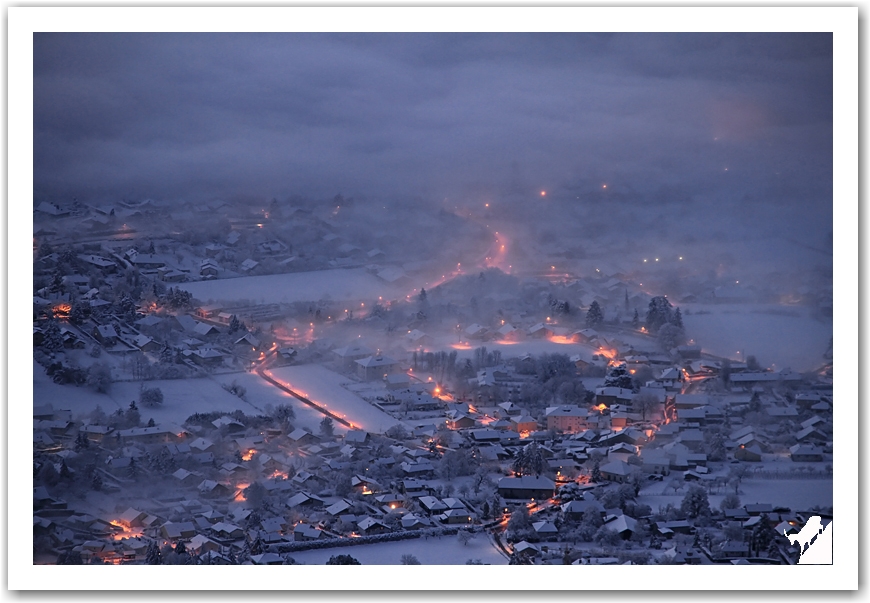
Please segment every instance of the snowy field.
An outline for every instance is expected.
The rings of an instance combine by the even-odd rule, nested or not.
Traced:
[[[833,505],[833,479],[745,479],[741,482],[739,497],[742,504],[769,503],[775,506],[786,506],[795,511],[807,510],[816,505],[828,507]],[[639,502],[647,504],[655,511],[669,503],[679,507],[685,493],[685,487],[674,495],[671,489],[664,490],[667,484],[667,477],[665,482],[657,482],[652,486],[648,486],[641,491]],[[711,508],[717,508],[728,491],[724,488],[720,494],[712,494],[708,496]],[[669,494],[662,494],[665,490]]]
[[[315,433],[319,432],[321,422],[325,415],[300,401],[296,398],[265,381],[257,375],[252,373],[224,375],[214,377],[220,382],[229,384],[235,381],[247,390],[246,397],[251,403],[265,410],[270,406],[274,408],[282,404],[286,404],[294,408],[295,418],[292,422],[295,428],[306,428]],[[346,430],[345,426],[335,421],[334,425],[336,434],[343,434]]]
[[[351,555],[363,565],[399,565],[402,555],[409,554],[415,555],[422,565],[463,565],[470,559],[480,559],[484,564],[499,565],[507,565],[508,561],[495,547],[488,537],[484,533],[479,533],[464,546],[456,536],[433,537],[374,544],[296,552],[290,554],[299,564],[322,565],[333,555],[346,554]]]
[[[256,303],[286,303],[325,300],[341,301],[346,300],[372,300],[382,296],[388,299],[397,295],[396,291],[386,283],[362,269],[338,269],[318,271],[269,275],[184,283],[179,287],[190,292],[194,298],[206,303],[216,302],[231,303],[247,300]]]
[[[351,422],[357,427],[375,433],[381,433],[400,422],[390,416],[340,385],[351,380],[320,365],[299,365],[273,369],[269,372],[275,379],[320,405]]]
[[[763,366],[779,369],[787,367],[799,372],[815,369],[825,363],[822,357],[833,334],[832,322],[830,318],[822,322],[814,318],[808,308],[753,304],[731,305],[713,305],[689,304],[681,306],[687,336],[695,339],[705,352],[740,360],[742,355],[754,355]],[[795,315],[771,313],[784,311]],[[710,314],[697,314],[700,310]]]
[[[223,389],[218,382],[206,378],[198,379],[145,381],[144,386],[151,388],[160,388],[164,396],[164,404],[156,408],[139,407],[143,423],[152,417],[157,424],[166,422],[180,425],[192,414],[197,412],[232,411],[239,409],[248,414],[258,414],[262,407],[250,396],[251,403],[244,401]],[[34,388],[33,405],[39,405],[51,403],[55,409],[71,410],[74,417],[90,414],[98,404],[108,415],[119,409],[126,409],[134,399],[138,405],[140,382],[114,382],[107,394],[97,393],[85,386],[57,385],[44,373],[44,369],[34,361]],[[245,375],[224,375],[223,379],[228,382]]]

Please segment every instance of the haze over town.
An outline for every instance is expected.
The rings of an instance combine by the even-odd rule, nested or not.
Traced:
[[[803,550],[794,535],[813,516],[832,522],[833,400],[832,35],[809,34],[39,34],[34,35],[34,189],[33,210],[34,564],[794,564]]]

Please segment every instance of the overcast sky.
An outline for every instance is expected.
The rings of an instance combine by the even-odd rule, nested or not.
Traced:
[[[356,194],[373,198],[474,200],[487,196],[519,197],[546,189],[552,196],[572,195],[604,185],[640,201],[716,199],[725,204],[744,202],[778,204],[797,215],[830,221],[832,179],[832,36],[828,34],[145,34],[35,34],[34,39],[35,200],[138,198],[175,199],[228,198],[235,194],[264,196]]]

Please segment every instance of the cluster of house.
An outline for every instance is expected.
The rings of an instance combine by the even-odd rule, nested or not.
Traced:
[[[49,462],[74,464],[73,444],[81,433],[98,450],[104,491],[122,493],[131,487],[131,465],[164,481],[167,494],[159,499],[146,499],[114,517],[92,515],[74,508],[43,486],[34,488],[34,534],[48,536],[54,551],[74,550],[83,556],[114,563],[142,561],[149,542],[185,542],[188,549],[217,563],[229,561],[235,553],[253,550],[252,562],[275,562],[280,546],[289,542],[360,537],[447,525],[478,525],[491,523],[494,513],[486,513],[480,501],[466,496],[444,496],[439,486],[445,450],[464,450],[491,473],[497,493],[508,506],[554,500],[560,486],[580,482],[586,489],[670,475],[711,487],[722,486],[722,472],[710,469],[727,459],[751,463],[787,454],[797,463],[818,463],[831,459],[831,396],[823,392],[772,389],[761,385],[723,395],[678,393],[674,385],[650,383],[639,392],[617,388],[599,388],[591,405],[550,406],[539,418],[510,401],[488,406],[446,402],[433,395],[432,383],[412,387],[405,373],[389,373],[385,386],[390,395],[445,414],[449,434],[445,447],[437,445],[443,432],[431,422],[411,429],[405,440],[393,440],[354,429],[341,438],[321,437],[299,429],[251,429],[232,417],[221,416],[205,427],[165,425],[114,430],[106,425],[76,423],[69,413],[46,406],[34,408],[34,449]],[[625,540],[642,533],[666,539],[696,531],[690,520],[655,523],[603,507],[589,491],[581,499],[541,510],[532,526],[539,542],[517,543],[513,549],[537,560],[545,542],[565,537],[555,519],[575,519],[590,509],[602,515],[602,523]],[[805,518],[788,510],[748,505],[726,517],[749,531],[760,521],[798,526]],[[716,552],[682,544],[672,554],[687,563],[748,557],[748,545],[742,540]],[[544,464],[540,475],[514,475],[510,467],[529,442],[535,442]],[[482,370],[476,378],[486,383],[511,383],[523,378],[506,365]],[[336,350],[336,361],[358,364],[362,379],[371,350],[349,347]],[[252,521],[248,487],[256,482],[270,499],[269,513],[260,509]],[[633,400],[645,394],[655,401],[643,417]],[[147,460],[161,455],[172,459],[164,475]],[[667,368],[658,376],[665,384],[675,377]],[[338,493],[335,483],[349,476],[347,488]],[[754,413],[753,423],[740,425],[749,411]],[[598,485],[588,483],[595,472]]]

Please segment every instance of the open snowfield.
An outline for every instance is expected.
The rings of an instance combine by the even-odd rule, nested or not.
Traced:
[[[152,381],[145,382],[145,387],[160,388],[164,396],[164,403],[157,408],[140,407],[140,413],[144,422],[151,418],[158,424],[166,422],[181,424],[192,414],[218,411],[229,412],[240,409],[247,414],[257,414],[263,411],[259,404],[244,401],[223,389],[220,384],[210,378],[197,379]],[[138,400],[140,382],[119,382],[113,384],[108,395],[120,405],[126,408],[131,400]]]
[[[769,503],[775,506],[786,506],[796,511],[807,510],[816,505],[828,507],[833,505],[833,479],[744,479],[740,486],[739,498],[742,504]],[[665,490],[667,479],[663,482],[658,482],[641,490],[639,502],[649,505],[653,511],[669,503],[679,507],[685,493],[685,487],[674,495],[671,489]],[[717,508],[729,490],[723,489],[720,494],[712,494],[708,496],[711,508]]]
[[[149,381],[143,383],[150,388],[160,388],[164,395],[164,404],[156,408],[139,408],[144,422],[151,418],[158,424],[166,422],[180,424],[194,412],[231,411],[239,409],[248,414],[255,414],[262,411],[259,403],[249,396],[250,403],[244,401],[226,391],[215,381],[205,378],[197,379]],[[90,414],[98,404],[108,415],[119,409],[126,409],[134,399],[138,404],[140,382],[114,382],[107,394],[97,393],[85,386],[59,385],[52,382],[40,365],[34,362],[34,385],[33,405],[39,405],[51,403],[55,409],[71,410],[74,417]],[[221,378],[229,382],[245,375],[226,375]]]
[[[742,360],[743,355],[754,355],[763,366],[779,369],[787,367],[799,372],[817,368],[825,362],[822,357],[833,334],[832,322],[830,318],[822,322],[814,318],[808,308],[752,304],[715,305],[688,304],[681,305],[687,337],[694,338],[706,353]],[[784,311],[796,314],[796,316],[771,313]],[[696,314],[699,310],[710,314]]]
[[[256,303],[274,303],[311,302],[323,299],[336,301],[351,300],[375,300],[380,296],[387,298],[397,295],[397,291],[373,275],[368,273],[363,269],[338,269],[319,271],[269,275],[184,283],[179,287],[190,292],[194,298],[206,303],[214,302],[231,303],[247,300]]]
[[[214,377],[220,382],[229,384],[235,381],[247,390],[246,397],[250,402],[260,408],[265,409],[269,406],[276,407],[282,404],[286,404],[292,407],[296,417],[292,422],[295,428],[306,428],[315,433],[319,432],[321,422],[325,415],[300,401],[296,398],[267,382],[254,373],[245,373],[244,374],[222,375]],[[336,421],[334,426],[336,434],[343,434],[346,430],[345,426]]]
[[[403,554],[411,554],[417,557],[422,565],[463,565],[470,559],[480,559],[484,564],[499,565],[507,565],[508,561],[497,549],[486,534],[479,533],[464,546],[456,536],[433,537],[374,544],[296,552],[291,554],[298,564],[323,565],[332,555],[346,554],[351,555],[363,565],[398,565]]]
[[[351,422],[357,427],[375,433],[381,433],[400,422],[390,416],[340,385],[351,380],[320,365],[299,365],[272,369],[268,372],[276,379],[295,391]]]

